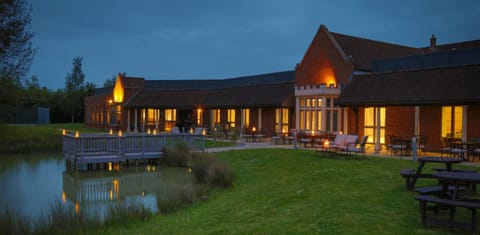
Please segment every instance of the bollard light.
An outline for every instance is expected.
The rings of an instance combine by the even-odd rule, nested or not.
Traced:
[[[64,129],[62,129],[62,135],[66,135],[66,130]]]
[[[109,134],[112,135],[113,133],[113,131],[110,127],[109,132]]]
[[[80,135],[79,131],[75,131],[75,135],[74,136],[75,138],[79,138],[80,136]]]
[[[118,136],[122,137],[120,136],[122,136],[122,131],[120,129],[118,132]]]

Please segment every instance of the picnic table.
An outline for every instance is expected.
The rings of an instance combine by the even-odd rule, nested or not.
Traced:
[[[450,228],[460,228],[469,229],[475,235],[477,231],[477,210],[480,209],[480,202],[473,200],[464,200],[467,198],[459,197],[458,192],[462,187],[473,185],[480,183],[480,174],[469,172],[447,171],[440,172],[431,174],[442,183],[442,193],[440,196],[426,195],[418,195],[415,199],[419,201],[419,206],[422,224],[432,223],[440,225],[446,225]],[[468,222],[455,220],[455,215],[457,211],[457,208],[465,208],[471,212],[471,217]],[[442,218],[438,211],[440,209],[449,209],[450,211],[448,218]],[[428,209],[433,207],[435,213],[431,214],[427,213]],[[453,186],[453,193],[451,194],[447,193],[452,188]],[[428,204],[434,205],[428,208]]]
[[[400,173],[402,177],[406,178],[406,185],[408,189],[413,189],[419,177],[420,178],[433,178],[433,174],[422,174],[422,171],[426,163],[444,163],[446,168],[446,171],[452,171],[452,164],[460,163],[463,161],[462,158],[452,157],[424,156],[426,157],[418,157],[417,160],[419,163],[416,171],[415,171],[411,169],[402,169]]]
[[[458,189],[462,186],[471,185],[475,185],[480,183],[480,174],[478,173],[463,172],[443,171],[444,172],[439,172],[431,174],[436,178],[438,178],[440,182],[441,182],[443,187],[443,191],[446,192],[449,186],[453,186],[455,188],[454,189],[451,200],[457,200],[457,195]]]

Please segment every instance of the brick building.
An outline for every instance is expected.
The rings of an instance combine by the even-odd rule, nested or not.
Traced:
[[[97,89],[96,94],[85,99],[86,125],[107,128],[120,128],[126,131],[143,131],[148,128],[169,132],[173,126],[188,128],[198,126],[209,128],[242,128],[262,130],[266,134],[287,133],[292,129],[314,132],[321,131],[350,133],[369,136],[369,140],[378,150],[385,144],[389,135],[409,137],[422,134],[428,136],[427,148],[434,149],[440,146],[439,137],[457,137],[465,140],[480,136],[479,120],[480,110],[480,51],[480,40],[441,45],[436,45],[436,38],[432,36],[429,47],[415,48],[330,32],[325,26],[321,25],[295,71],[290,71],[219,80],[149,80],[119,75],[116,84],[123,89],[123,99],[115,101],[113,88]]]

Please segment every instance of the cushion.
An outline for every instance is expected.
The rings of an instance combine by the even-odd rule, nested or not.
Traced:
[[[356,143],[358,138],[358,136],[356,135],[347,135],[346,137],[345,144],[354,143]]]
[[[334,141],[334,145],[337,146],[341,146],[345,145],[346,135],[340,134],[338,136],[337,134]]]

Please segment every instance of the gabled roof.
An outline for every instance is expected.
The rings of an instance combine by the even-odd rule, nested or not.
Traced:
[[[195,80],[145,80],[145,88],[158,89],[170,90],[195,89],[217,89],[237,87],[250,86],[291,82],[295,81],[295,71],[284,71],[280,72],[240,77],[227,79]]]
[[[351,56],[353,60],[355,70],[372,71],[372,62],[376,60],[397,57],[403,57],[405,56],[421,54],[423,51],[422,49],[387,43],[368,39],[341,34],[332,32],[331,33],[346,55]]]
[[[423,48],[426,53],[435,52],[448,51],[452,51],[460,49],[476,48],[480,48],[480,40],[472,40],[470,41],[459,42],[455,43],[443,44],[438,45],[435,47],[434,48],[428,47]]]
[[[466,105],[476,103],[480,103],[480,65],[470,65],[419,70],[388,73],[377,73],[354,76],[350,84],[345,87],[340,96],[337,103],[342,106],[383,106],[406,105],[410,106],[415,105]]]
[[[215,90],[209,93],[205,100],[205,107],[219,108],[230,107],[234,108],[251,107],[294,107],[294,82],[285,83],[269,84],[245,87],[237,87]]]
[[[210,108],[216,108],[229,107],[234,108],[263,107],[294,107],[294,82],[289,82],[285,83],[281,83],[250,86],[245,86],[220,89],[182,89],[178,90],[150,89],[144,89],[140,91],[129,100],[124,107],[135,108],[142,108],[146,107],[157,108],[181,108],[191,109],[199,107]]]

